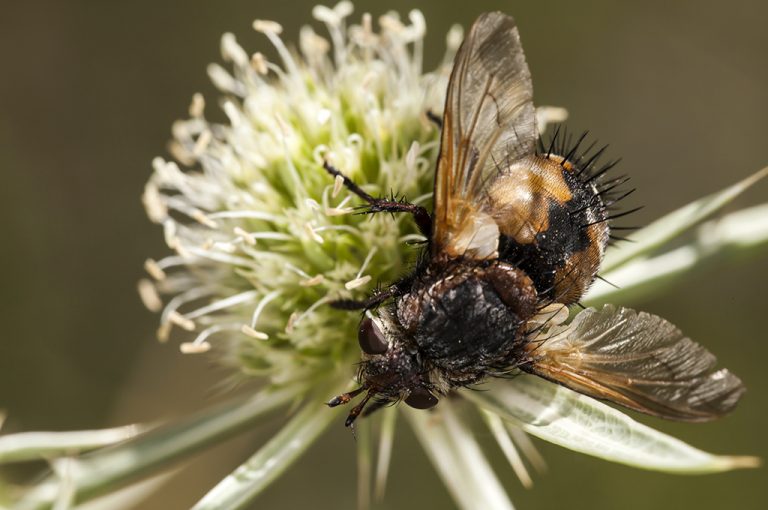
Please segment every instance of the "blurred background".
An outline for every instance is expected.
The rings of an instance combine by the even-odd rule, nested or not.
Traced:
[[[226,396],[219,384],[229,373],[209,357],[181,355],[174,343],[162,345],[155,340],[157,317],[142,308],[135,289],[145,258],[167,254],[158,228],[147,221],[139,199],[154,156],[165,155],[172,121],[185,115],[192,93],[204,92],[213,112],[217,95],[204,72],[208,62],[219,61],[219,35],[231,30],[248,52],[272,50],[265,39],[250,28],[253,18],[274,19],[285,27],[284,40],[294,41],[300,25],[310,23],[313,1],[271,2],[252,0],[150,2],[46,1],[15,2],[4,0],[0,20],[0,228],[0,407],[9,413],[3,432],[92,428],[173,418],[206,406]],[[747,175],[768,163],[768,30],[768,4],[763,1],[523,2],[482,0],[455,2],[389,0],[357,3],[356,14],[421,9],[427,18],[426,68],[434,67],[444,52],[444,34],[454,22],[468,26],[482,11],[503,10],[517,19],[534,82],[537,103],[564,106],[570,111],[569,126],[611,144],[610,155],[623,157],[621,170],[631,174],[638,191],[630,204],[646,206],[632,217],[640,225]],[[717,354],[722,363],[743,378],[749,390],[736,413],[717,423],[682,426],[642,417],[642,421],[712,452],[768,456],[768,369],[768,345],[764,325],[768,273],[765,258],[755,257],[700,271],[658,298],[632,305],[662,315]],[[483,431],[480,438],[518,508],[723,508],[768,509],[766,468],[705,477],[683,477],[651,473],[611,464],[539,442],[550,471],[536,476],[534,489],[525,491],[501,457],[491,437]],[[260,498],[254,508],[353,508],[355,499],[355,447],[350,435],[339,424]],[[253,452],[281,424],[278,418],[182,465],[170,482],[140,508],[186,508]],[[453,504],[407,427],[399,428],[388,495],[381,508],[453,508]],[[761,184],[730,209],[768,199],[768,185]],[[32,471],[22,467],[8,473],[16,481],[24,480]]]

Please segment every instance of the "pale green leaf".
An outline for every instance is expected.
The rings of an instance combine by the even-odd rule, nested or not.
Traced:
[[[384,496],[389,471],[398,413],[398,408],[395,406],[388,406],[381,411],[382,417],[375,477],[374,494],[376,501],[381,501]]]
[[[762,204],[729,214],[701,225],[688,243],[670,251],[648,258],[638,258],[602,275],[611,285],[603,281],[596,281],[581,302],[588,306],[593,306],[612,301],[626,302],[646,295],[652,292],[659,292],[696,268],[709,263],[718,258],[746,254],[765,248],[768,243],[768,204]]]
[[[357,451],[357,510],[369,510],[371,501],[372,452],[371,443],[371,424],[370,420],[359,420],[355,425],[355,431]]]
[[[56,432],[25,432],[12,434],[0,437],[0,463],[15,462],[70,455],[121,442],[136,436],[142,429],[138,424],[105,429]]]
[[[404,410],[419,440],[457,505],[464,510],[510,510],[514,507],[477,443],[473,432],[460,418],[454,410],[453,405],[448,399],[443,399],[437,407],[428,412],[406,408]]]
[[[321,408],[316,400],[310,398],[308,403],[280,429],[278,433],[254,455],[214,487],[194,506],[193,510],[225,509],[230,510],[244,508],[274,480],[282,474],[321,434],[333,422],[338,422],[338,414],[326,409]]]
[[[534,376],[522,375],[514,380],[494,380],[485,387],[488,391],[463,391],[462,395],[487,410],[509,420],[529,434],[570,449],[604,459],[645,469],[684,474],[710,473],[758,466],[759,460],[754,457],[722,456],[710,454],[635,421],[623,413],[594,399]]]
[[[720,191],[699,199],[668,214],[650,224],[632,235],[633,242],[623,244],[608,250],[602,265],[602,274],[607,273],[619,267],[630,260],[639,257],[657,249],[683,232],[699,223],[726,205],[743,192],[760,180],[768,175],[768,166],[752,175]]]
[[[305,386],[295,386],[273,391],[266,391],[247,399],[241,399],[218,406],[170,425],[151,430],[119,445],[92,452],[79,458],[68,459],[67,477],[63,480],[51,474],[25,495],[16,508],[20,510],[51,508],[58,499],[63,484],[72,484],[74,491],[73,497],[80,503],[125,486],[138,479],[147,477],[181,457],[228,438],[233,434],[255,423],[267,413],[285,405],[305,391]]]
[[[485,410],[481,410],[482,416],[496,440],[501,450],[504,454],[515,473],[525,488],[531,488],[533,485],[533,481],[525,466],[523,460],[510,436],[510,435],[502,419],[498,415]]]

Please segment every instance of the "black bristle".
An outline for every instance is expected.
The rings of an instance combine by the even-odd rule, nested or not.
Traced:
[[[555,129],[554,133],[547,151],[546,158],[549,159],[555,146],[562,125],[557,125]]]
[[[589,173],[595,162],[601,157],[604,152],[610,145],[606,144],[593,154],[581,168],[577,175],[580,176],[585,172]]]
[[[636,191],[636,188],[633,188],[622,194],[617,197],[607,201],[603,203],[605,207],[609,207],[617,203],[622,200]]]
[[[584,131],[570,150],[564,157],[564,161],[560,164],[563,165],[567,161],[571,161],[576,152],[578,151],[579,147],[588,134],[588,131]]]
[[[608,163],[602,167],[585,181],[587,183],[596,180],[618,164],[621,160],[621,158],[612,161]]]
[[[632,239],[625,237],[620,236],[616,236],[610,233],[609,238],[610,239],[614,241],[633,242],[637,242]]]
[[[617,289],[621,288],[620,287],[601,276],[602,275],[597,274],[596,276],[595,274],[595,278],[600,280],[609,285]]]

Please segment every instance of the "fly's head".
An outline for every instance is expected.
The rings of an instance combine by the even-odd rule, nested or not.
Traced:
[[[347,403],[361,393],[365,393],[364,397],[349,413],[345,425],[350,426],[360,414],[367,415],[385,405],[403,400],[409,406],[419,409],[428,409],[437,404],[436,389],[429,377],[429,368],[414,347],[415,343],[406,341],[406,334],[394,315],[384,311],[377,317],[363,316],[358,331],[358,341],[363,354],[358,376],[361,386],[355,390],[335,397],[327,404],[332,407]]]

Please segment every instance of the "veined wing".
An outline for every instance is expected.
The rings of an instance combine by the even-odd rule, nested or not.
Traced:
[[[534,153],[537,135],[530,74],[523,52],[514,19],[502,13],[485,13],[475,22],[457,54],[448,87],[444,114],[440,153],[435,180],[435,203],[432,242],[433,253],[447,253],[452,256],[484,259],[497,257],[499,229],[488,208],[486,188],[511,162]]]
[[[520,367],[524,370],[558,383],[584,394],[616,403],[644,413],[670,419],[685,421],[707,421],[732,411],[745,389],[740,380],[726,369],[715,369],[716,357],[703,347],[684,336],[678,328],[660,317],[643,312],[607,305],[600,310],[588,309],[577,315],[570,325],[556,328],[542,341],[532,341],[528,346],[531,362]]]

